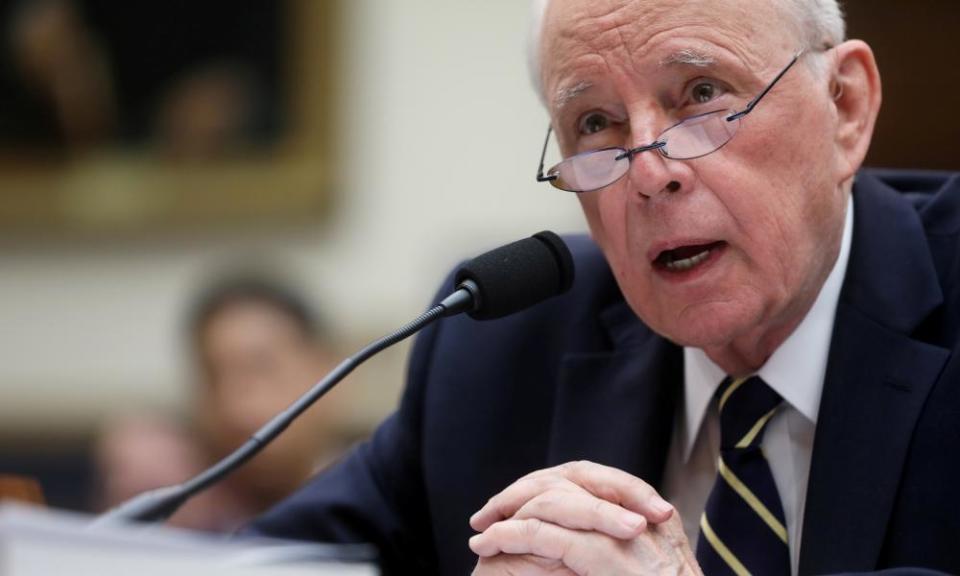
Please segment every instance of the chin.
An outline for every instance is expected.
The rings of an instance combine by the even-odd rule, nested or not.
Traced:
[[[760,315],[735,303],[725,301],[708,303],[686,308],[678,315],[662,319],[665,321],[649,324],[653,330],[678,345],[699,348],[710,348],[723,347],[746,333],[757,324]]]

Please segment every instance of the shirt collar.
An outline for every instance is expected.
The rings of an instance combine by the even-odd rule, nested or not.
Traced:
[[[842,241],[839,255],[812,308],[794,331],[774,352],[757,374],[789,404],[812,423],[816,424],[837,306],[849,258],[853,225],[853,194],[848,196]],[[699,348],[684,347],[684,425],[683,429],[684,463],[688,460],[711,399],[726,373]]]

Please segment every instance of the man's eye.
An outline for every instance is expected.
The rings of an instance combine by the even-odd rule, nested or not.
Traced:
[[[693,87],[692,92],[692,98],[694,102],[699,104],[708,102],[717,97],[719,90],[714,84],[707,82],[700,82]]]
[[[597,133],[609,127],[609,119],[604,115],[593,113],[585,117],[581,122],[579,132],[585,135]]]

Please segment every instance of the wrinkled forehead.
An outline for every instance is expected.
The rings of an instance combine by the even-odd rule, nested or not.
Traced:
[[[741,61],[746,68],[756,71],[767,65],[768,55],[779,47],[794,51],[798,42],[796,34],[771,0],[549,0],[544,17],[540,41],[541,84],[547,88],[550,79],[571,66],[586,59],[602,59],[605,65],[639,65],[649,58],[663,59],[686,52],[694,58],[698,55],[709,57],[712,49],[726,52]]]

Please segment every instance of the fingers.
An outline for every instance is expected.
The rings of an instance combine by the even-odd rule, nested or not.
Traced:
[[[659,523],[667,520],[672,515],[673,507],[660,496],[653,487],[638,478],[619,469],[589,462],[581,461],[567,465],[568,478],[599,498],[615,503],[644,516],[652,523]]]
[[[520,479],[495,496],[471,518],[471,526],[481,533],[470,539],[470,547],[480,558],[476,574],[550,575],[557,568],[579,574],[608,573],[663,573],[697,575],[699,571],[677,515],[652,487],[641,480],[617,469],[588,462],[576,462],[532,473]]]
[[[657,523],[667,520],[672,514],[672,506],[660,497],[653,488],[641,480],[618,469],[589,462],[581,461],[566,464],[532,473],[522,478],[494,497],[470,519],[470,524],[476,531],[483,531],[495,522],[511,517],[532,499],[549,490],[565,490],[569,492],[586,491],[595,497],[620,506],[643,516],[650,522]]]
[[[470,547],[480,558],[479,566],[507,568],[505,572],[490,571],[483,574],[546,574],[561,566],[578,575],[599,574],[670,574],[676,576],[703,576],[679,527],[679,519],[655,526],[629,541],[615,539],[599,532],[575,530],[545,522],[537,518],[519,519],[514,518],[495,523],[484,532],[471,538],[469,542]]]
[[[559,561],[545,559],[530,555],[504,555],[489,557],[480,557],[471,576],[576,576],[576,574],[568,569]]]
[[[489,527],[486,531],[471,538],[469,544],[474,553],[483,558],[491,558],[499,554],[518,555],[532,555],[545,559],[558,561],[577,574],[582,574],[591,567],[595,569],[608,565],[610,560],[617,554],[612,545],[614,541],[597,533],[579,532],[532,518],[523,520],[504,520]]]
[[[618,539],[630,539],[635,537],[647,527],[647,520],[642,516],[583,491],[554,490],[545,492],[534,497],[527,502],[512,516],[519,520],[535,518],[571,529],[601,532]]]
[[[478,511],[471,517],[469,522],[472,528],[479,532],[484,530],[495,522],[511,517],[516,511],[534,497],[552,488],[572,490],[576,487],[563,482],[560,476],[552,476],[545,473],[556,469],[549,469],[535,472],[521,478],[493,497]]]

